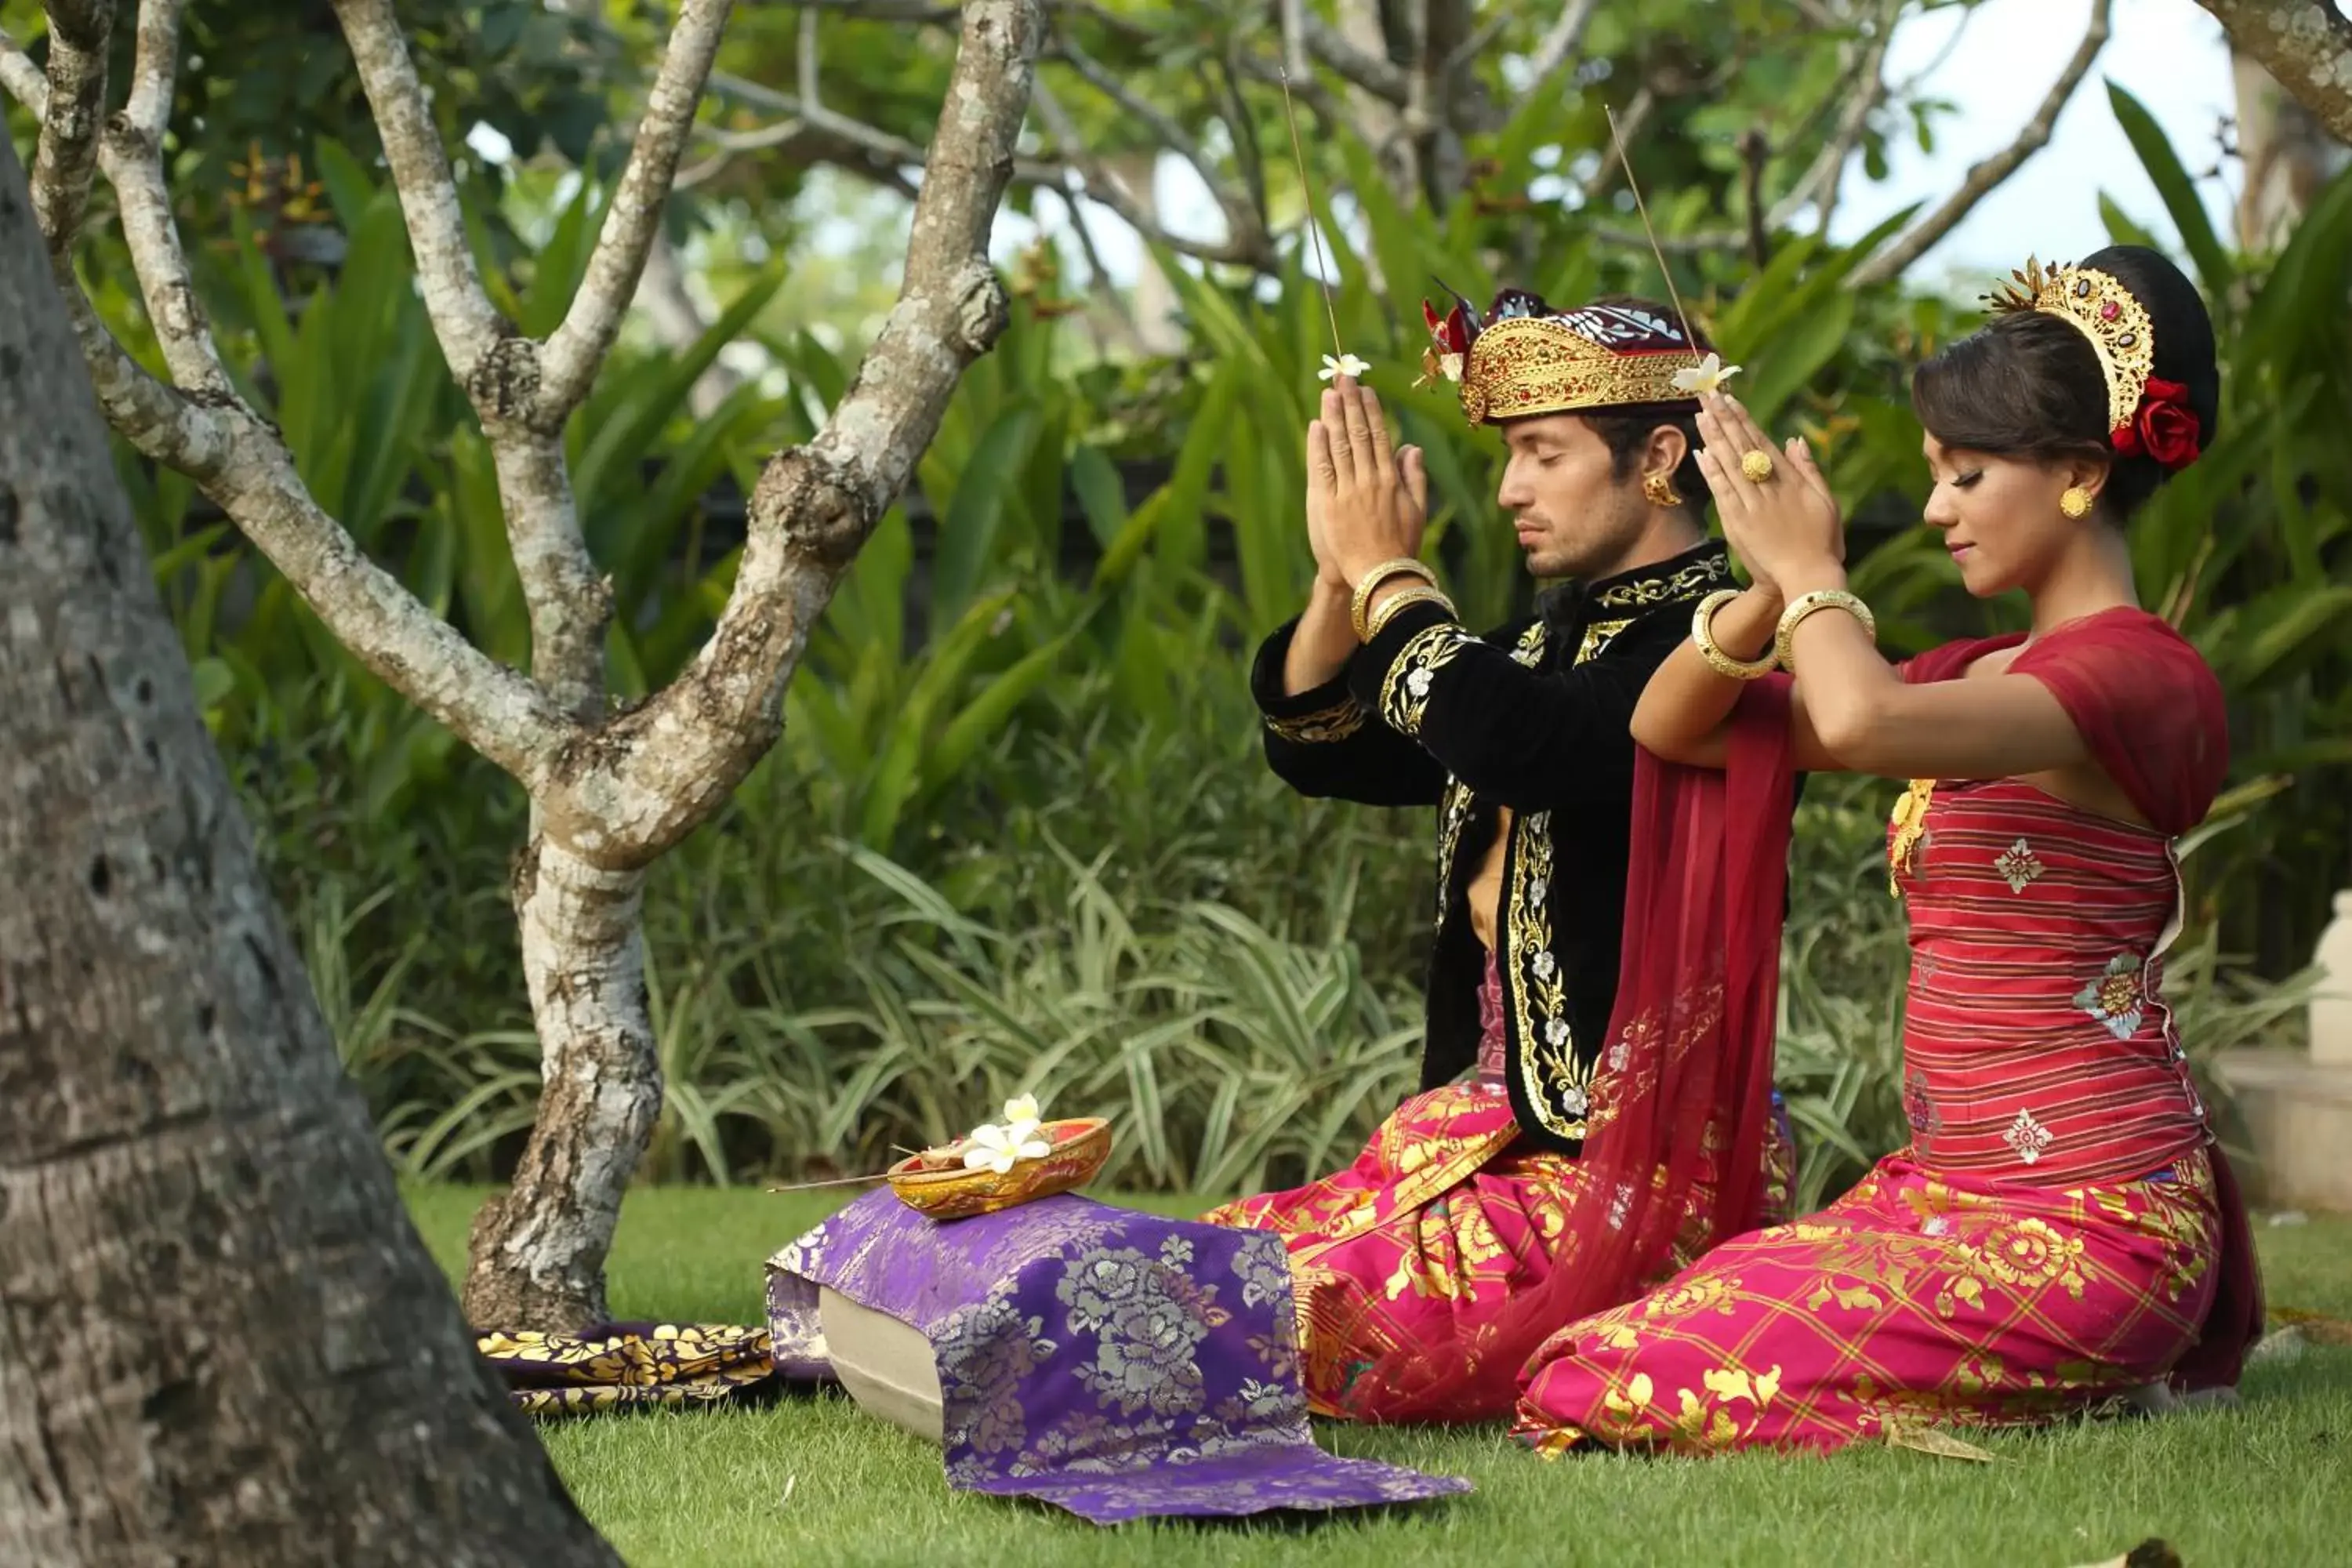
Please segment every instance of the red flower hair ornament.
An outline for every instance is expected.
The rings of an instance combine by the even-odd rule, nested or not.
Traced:
[[[2133,419],[2111,432],[2111,444],[2117,453],[2126,456],[2146,454],[2168,472],[2177,472],[2200,457],[2200,419],[2189,405],[2187,385],[2150,375]]]

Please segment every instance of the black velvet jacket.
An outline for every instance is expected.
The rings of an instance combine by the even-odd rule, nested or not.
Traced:
[[[1723,545],[1711,542],[1674,559],[1590,584],[1570,584],[1546,594],[1536,616],[1477,638],[1433,604],[1402,610],[1332,682],[1311,691],[1285,696],[1283,670],[1296,621],[1274,632],[1257,653],[1252,689],[1265,720],[1265,752],[1273,770],[1300,794],[1376,805],[1438,806],[1436,932],[1428,979],[1423,1087],[1448,1083],[1475,1064],[1483,952],[1468,920],[1466,890],[1494,840],[1500,805],[1512,810],[1496,935],[1511,1102],[1523,1133],[1538,1146],[1576,1153],[1585,1134],[1594,1068],[1614,1000],[1627,871],[1634,749],[1629,721],[1643,686],[1688,629],[1695,604],[1714,589],[1736,585]]]

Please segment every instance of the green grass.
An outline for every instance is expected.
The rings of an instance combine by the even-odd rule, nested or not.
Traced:
[[[637,1568],[1002,1563],[1030,1568],[1148,1561],[1219,1568],[1252,1563],[1684,1564],[1722,1568],[1798,1563],[1886,1568],[2060,1568],[2113,1558],[2151,1534],[2171,1541],[2189,1568],[2293,1568],[2343,1560],[2352,1500],[2352,1351],[2310,1351],[2253,1368],[2241,1411],[2143,1423],[2087,1424],[1982,1439],[1999,1462],[1974,1465],[1875,1447],[1822,1458],[1752,1455],[1705,1461],[1582,1455],[1554,1465],[1536,1460],[1493,1429],[1440,1434],[1318,1427],[1328,1447],[1474,1479],[1477,1493],[1444,1504],[1309,1522],[1154,1523],[1103,1531],[1050,1509],[947,1491],[937,1451],[829,1394],[793,1398],[763,1410],[632,1415],[544,1425],[548,1448],[585,1511]],[[629,1197],[610,1268],[616,1316],[759,1321],[762,1259],[838,1202],[836,1195],[661,1187]],[[2273,1303],[2352,1319],[2352,1220],[2322,1219],[2259,1229]],[[457,1268],[480,1190],[427,1186],[408,1194],[420,1229],[446,1268]],[[1142,1205],[1181,1214],[1198,1205],[1161,1197]]]

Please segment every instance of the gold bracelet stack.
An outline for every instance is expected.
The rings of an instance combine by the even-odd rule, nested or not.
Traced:
[[[1363,641],[1369,642],[1378,637],[1391,619],[1402,610],[1414,604],[1428,603],[1439,605],[1450,617],[1457,614],[1455,607],[1448,596],[1436,587],[1423,584],[1401,589],[1387,599],[1369,616]]]
[[[1707,666],[1718,674],[1738,680],[1752,680],[1771,673],[1777,667],[1776,659],[1769,650],[1763,658],[1751,661],[1742,661],[1727,654],[1714,638],[1711,627],[1712,617],[1722,606],[1740,597],[1742,590],[1732,588],[1713,592],[1699,603],[1693,615],[1691,639]]]
[[[1367,616],[1370,600],[1380,586],[1390,579],[1402,574],[1416,575],[1433,589],[1436,585],[1436,576],[1432,569],[1415,558],[1400,556],[1377,564],[1365,574],[1353,591],[1351,605],[1351,625],[1360,642],[1369,642],[1372,634],[1367,625]]]
[[[1875,618],[1864,602],[1843,589],[1825,589],[1802,595],[1786,607],[1775,633],[1775,652],[1780,666],[1794,674],[1792,643],[1795,628],[1812,614],[1830,608],[1843,609],[1853,616],[1874,643],[1875,637]]]

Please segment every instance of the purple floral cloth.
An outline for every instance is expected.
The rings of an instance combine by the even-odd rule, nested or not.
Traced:
[[[1469,1481],[1326,1454],[1314,1444],[1300,1378],[1287,1255],[1278,1236],[1150,1216],[1066,1194],[971,1220],[933,1222],[883,1190],[859,1199],[778,1253],[768,1265],[772,1349],[780,1371],[824,1366],[817,1295],[821,1287],[919,1329],[932,1343],[943,1399],[944,1455],[950,1484],[959,1489],[1035,1498],[1106,1525],[1141,1517],[1241,1515],[1278,1509],[1325,1510],[1426,1500],[1471,1490]]]

